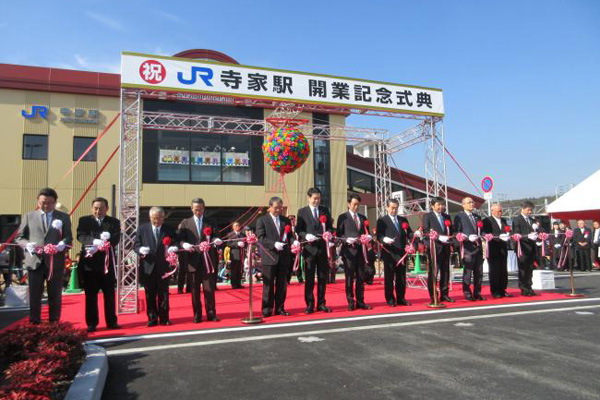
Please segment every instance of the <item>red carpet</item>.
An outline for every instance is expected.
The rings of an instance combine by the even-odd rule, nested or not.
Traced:
[[[195,330],[239,326],[245,326],[240,320],[248,316],[248,288],[233,290],[228,285],[220,286],[216,294],[217,314],[221,321],[217,322],[208,322],[204,320],[198,324],[192,323],[193,319],[190,294],[176,294],[176,290],[172,289],[170,297],[170,318],[173,325],[167,326],[147,327],[144,294],[140,292],[142,312],[135,314],[119,315],[120,330],[106,330],[103,319],[103,311],[101,295],[99,299],[101,321],[97,332],[90,334],[90,338],[97,338]],[[385,302],[382,279],[376,279],[374,285],[365,285],[365,300],[373,309],[348,312],[343,277],[338,277],[337,283],[327,285],[327,305],[333,309],[332,313],[317,312],[310,315],[304,315],[304,285],[295,282],[288,286],[286,308],[292,315],[287,317],[275,316],[267,318],[263,324],[267,324],[347,317],[351,316],[401,313],[426,310],[429,299],[427,291],[423,289],[407,289],[406,299],[413,303],[412,306],[390,308]],[[509,293],[516,296],[511,298],[493,299],[489,294],[489,287],[483,288],[483,294],[487,301],[465,301],[460,284],[455,283],[451,297],[457,301],[453,303],[446,303],[447,308],[454,308],[553,300],[566,298],[563,294],[552,292],[539,292],[541,296],[531,297],[522,297],[518,289],[509,289]],[[84,313],[85,307],[85,294],[63,295],[62,320],[71,322],[81,328],[86,328]],[[253,296],[256,315],[262,315],[260,310],[262,285],[254,285]],[[44,307],[43,318],[47,321],[47,307]],[[16,323],[23,323],[26,318]]]

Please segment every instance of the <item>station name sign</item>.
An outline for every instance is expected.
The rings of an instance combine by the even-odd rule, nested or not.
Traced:
[[[202,93],[215,95],[297,102],[334,106],[440,116],[444,116],[443,93],[440,89],[419,87],[333,76],[263,68],[201,60],[196,60],[123,52],[121,66],[121,86],[125,88],[142,88],[177,92]]]

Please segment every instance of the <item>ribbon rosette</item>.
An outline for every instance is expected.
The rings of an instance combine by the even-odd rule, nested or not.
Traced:
[[[450,219],[445,219],[444,222],[444,224],[446,228],[448,236],[450,236],[450,228],[452,224]]]
[[[517,255],[518,257],[522,257],[521,240],[522,236],[519,234],[514,234],[513,233],[512,238],[517,244]]]
[[[434,230],[432,230],[429,232],[429,236],[431,241],[435,241],[439,236],[438,232]]]
[[[291,231],[291,225],[285,225],[284,230],[284,232],[282,240],[283,242],[287,242],[288,236]]]
[[[51,226],[58,231],[59,231],[60,236],[62,236],[62,230],[63,224],[61,220],[56,219],[52,221]]]
[[[571,239],[573,236],[573,230],[569,229],[568,228],[565,232],[565,237],[569,239]]]
[[[178,259],[177,252],[168,252],[166,258],[166,260],[173,269],[167,273],[163,274],[162,278],[165,279],[169,278],[171,276],[177,271],[178,267]]]
[[[325,215],[321,215],[320,220],[323,232],[322,237],[325,241],[326,249],[328,260],[331,264],[332,259],[332,255],[330,247],[330,241],[331,241],[333,237],[331,233],[326,230],[327,217]]]
[[[565,240],[564,240],[559,259],[558,266],[559,268],[563,268],[566,261],[568,257],[570,246],[568,246],[569,241],[571,240],[573,236],[573,232],[570,228],[565,231]]]
[[[368,234],[365,234],[361,235],[359,239],[362,246],[364,260],[368,265],[368,255],[367,244],[369,244],[371,240],[371,239]],[[365,221],[365,228],[368,233],[368,221]]]
[[[293,271],[297,271],[299,267],[300,263],[301,249],[301,244],[297,241],[295,241],[291,246],[291,252],[296,255],[295,256],[293,266]]]
[[[210,242],[208,240],[201,242],[198,246],[199,250],[202,254],[204,259],[207,272],[208,273],[213,273],[214,271],[214,266],[213,266],[211,258],[209,256],[209,252],[211,248]],[[205,236],[209,237],[209,234]]]
[[[461,232],[460,232],[455,235],[456,239],[459,243],[460,248],[460,252],[461,258],[464,258],[464,241],[468,239],[467,235]]]
[[[248,245],[253,245],[257,243],[258,240],[256,234],[252,233],[251,233],[247,235],[245,239],[246,243],[250,244]]]
[[[546,232],[542,232],[538,234],[538,237],[541,241],[542,250],[541,248],[542,257],[544,257],[546,256],[545,251],[545,242],[548,238],[549,236]]]
[[[56,245],[52,244],[46,244],[43,248],[43,253],[49,256],[50,260],[49,271],[47,280],[49,281],[52,279],[53,273],[53,267],[54,255],[55,255],[59,253]]]
[[[493,234],[489,233],[488,233],[484,235],[485,244],[485,248],[484,250],[485,254],[484,256],[485,258],[489,258],[489,247],[490,241],[494,238]]]
[[[397,262],[396,266],[400,266],[399,265],[404,263],[404,261],[408,255],[412,255],[416,253],[416,249],[414,247],[412,243],[405,246],[405,253],[401,259]]]
[[[110,259],[112,251],[112,247],[110,243],[106,240],[103,240],[102,245],[98,246],[98,251],[106,252],[105,253],[104,275],[108,274]]]
[[[203,232],[206,237],[207,242],[210,242],[210,238],[212,234],[212,229],[211,227],[207,227],[203,229]]]
[[[478,220],[477,223],[478,236],[481,236],[481,230],[483,227],[483,222],[480,220]]]

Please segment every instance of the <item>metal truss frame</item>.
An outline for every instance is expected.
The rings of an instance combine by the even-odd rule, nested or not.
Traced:
[[[374,163],[377,206],[378,215],[384,215],[387,200],[391,195],[391,169],[388,161],[396,153],[421,142],[429,142],[425,164],[427,200],[433,196],[441,196],[447,199],[444,141],[441,117],[365,109],[261,100],[234,97],[134,89],[121,89],[121,143],[119,189],[119,211],[122,229],[117,272],[118,313],[138,313],[138,258],[134,249],[135,237],[139,224],[141,141],[143,129],[178,131],[256,136],[265,136],[272,127],[264,120],[257,120],[229,117],[143,111],[142,99],[155,99],[265,108],[275,110],[270,117],[281,118],[295,118],[302,112],[317,112],[344,115],[354,114],[409,119],[421,121],[418,125],[399,134],[391,135],[387,130],[335,125],[325,125],[307,124],[299,127],[308,139],[349,141],[374,145],[376,150]],[[419,201],[403,204],[410,213],[422,210]],[[316,130],[325,131],[329,134],[316,137],[312,134]]]

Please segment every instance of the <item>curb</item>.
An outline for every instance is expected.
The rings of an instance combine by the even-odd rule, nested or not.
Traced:
[[[89,344],[84,344],[84,348],[86,353],[86,357],[66,395],[65,400],[97,400],[101,399],[103,390],[108,372],[108,359],[106,351],[103,347]]]

